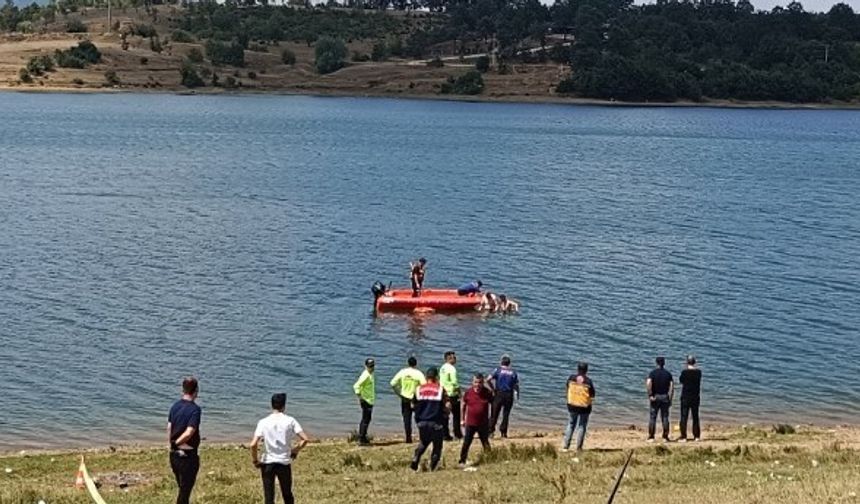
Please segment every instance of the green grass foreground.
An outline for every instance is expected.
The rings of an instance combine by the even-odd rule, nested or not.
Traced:
[[[628,449],[636,451],[616,499],[617,503],[659,502],[734,503],[860,503],[860,428],[829,429],[803,428],[793,433],[779,433],[769,427],[736,427],[706,431],[703,443],[645,444],[641,430],[599,430],[589,433],[585,454],[561,453],[559,435],[538,435],[494,442],[493,454],[483,455],[479,443],[473,447],[470,459],[475,462],[474,470],[460,471],[456,465],[459,443],[446,443],[441,471],[412,473],[408,466],[413,447],[392,439],[368,448],[360,448],[342,441],[325,441],[310,445],[294,464],[294,487],[298,503],[374,503],[423,504],[445,500],[461,503],[604,503]],[[101,493],[108,503],[164,504],[175,499],[175,487],[168,466],[166,450],[153,448],[125,448],[114,451],[90,451],[85,454],[89,471],[101,485]],[[86,492],[73,488],[80,452],[6,455],[0,458],[0,504],[34,504],[42,500],[49,504],[89,502]],[[240,445],[205,445],[201,452],[201,470],[192,501],[199,503],[263,502],[259,474],[251,465],[248,449]]]

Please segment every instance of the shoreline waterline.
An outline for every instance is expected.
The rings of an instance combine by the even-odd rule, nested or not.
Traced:
[[[329,91],[321,89],[307,91],[286,89],[255,90],[251,89],[234,90],[212,89],[157,89],[53,87],[49,86],[38,88],[22,88],[0,84],[0,92],[35,94],[104,94],[108,95],[127,94],[185,96],[301,96],[321,98],[353,98],[478,103],[487,103],[584,106],[631,108],[691,108],[757,110],[813,110],[856,111],[860,110],[860,103],[797,103],[773,101],[758,102],[752,101],[718,100],[698,102],[679,101],[673,102],[632,102],[544,95],[514,95],[504,96],[372,93]]]

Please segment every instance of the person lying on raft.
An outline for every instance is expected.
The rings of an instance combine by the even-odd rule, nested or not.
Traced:
[[[496,311],[503,313],[515,313],[519,311],[519,304],[517,301],[507,298],[505,294],[499,296],[499,303],[497,304]]]
[[[487,312],[495,312],[499,308],[500,304],[500,297],[490,292],[487,292],[482,296],[481,303],[478,308],[478,311]]]
[[[461,286],[457,291],[458,295],[463,296],[480,294],[481,292],[482,282],[479,280],[475,280]]]

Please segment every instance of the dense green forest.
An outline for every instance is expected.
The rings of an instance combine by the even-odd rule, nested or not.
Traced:
[[[188,3],[174,26],[201,39],[214,39],[247,47],[252,42],[300,41],[312,45],[318,38],[375,41],[374,49],[387,56],[428,57],[442,54],[492,51],[498,55],[496,71],[504,72],[511,63],[553,62],[571,66],[570,76],[558,83],[557,92],[578,96],[631,101],[661,101],[715,99],[768,100],[807,102],[860,99],[860,17],[847,4],[837,4],[825,13],[808,13],[798,1],[769,11],[756,11],[747,0],[658,0],[655,4],[635,5],[630,0],[558,0],[550,6],[535,0],[387,0],[334,2],[312,8],[269,6],[265,0],[247,0],[219,4],[209,1]],[[17,8],[8,1],[0,11],[0,31],[21,30],[22,23],[31,27],[104,0],[59,0],[54,6]],[[115,0],[132,6],[148,8],[152,3],[144,0]]]

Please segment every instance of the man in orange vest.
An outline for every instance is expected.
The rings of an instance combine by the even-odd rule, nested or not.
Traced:
[[[588,365],[585,361],[577,363],[577,374],[569,376],[567,383],[567,397],[569,420],[563,439],[563,451],[568,452],[572,436],[576,431],[576,451],[578,452],[582,450],[589,417],[592,410],[592,403],[595,396],[595,389],[591,379],[587,377]]]

